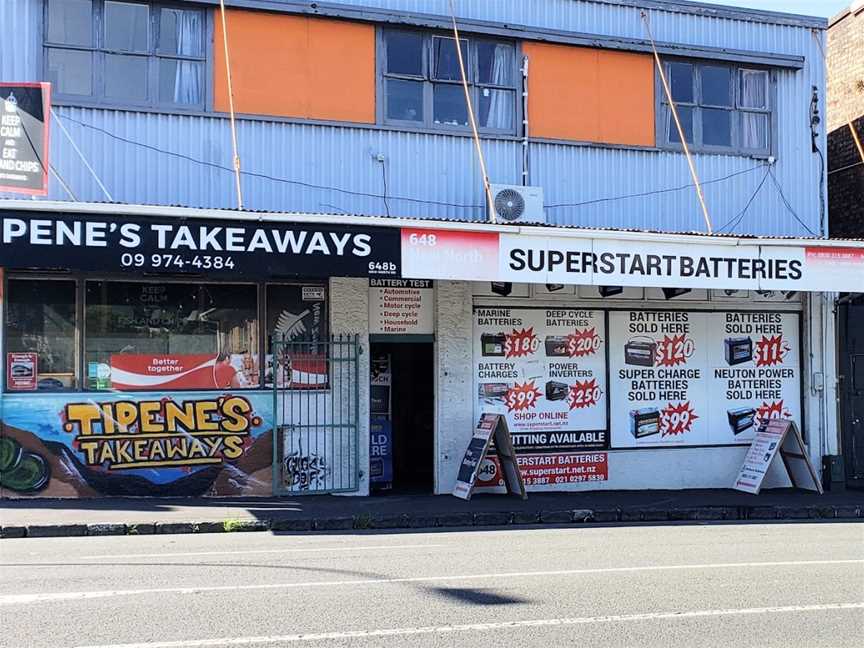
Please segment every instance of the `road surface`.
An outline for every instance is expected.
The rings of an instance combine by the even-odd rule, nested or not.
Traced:
[[[30,646],[124,648],[178,648],[230,646],[442,646],[511,646],[548,648],[562,646],[753,646],[838,647],[864,645],[864,524],[812,523],[808,524],[733,524],[566,528],[519,528],[416,533],[366,533],[319,535],[234,534],[3,540],[0,544],[0,645],[12,648]]]

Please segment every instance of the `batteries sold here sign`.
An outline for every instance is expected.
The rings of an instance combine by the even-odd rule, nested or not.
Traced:
[[[864,248],[837,246],[815,246],[759,245],[755,240],[746,244],[697,243],[526,235],[495,232],[447,231],[428,229],[402,229],[402,258],[403,276],[439,279],[609,286],[629,286],[801,291],[858,291],[864,279]]]

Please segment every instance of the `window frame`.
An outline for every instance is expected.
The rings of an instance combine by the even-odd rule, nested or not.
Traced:
[[[91,53],[91,95],[80,95],[59,92],[58,88],[52,88],[52,100],[61,104],[65,104],[106,107],[163,109],[183,113],[208,111],[212,103],[212,59],[211,53],[212,33],[212,22],[211,13],[199,5],[187,5],[176,1],[128,0],[116,0],[125,3],[142,5],[148,7],[148,48],[146,53],[107,48],[105,44],[105,0],[92,0],[91,31],[91,46],[63,44],[49,40],[49,1],[43,2],[42,33],[42,63],[43,77],[49,79],[49,52],[68,50]],[[172,9],[198,12],[201,16],[202,32],[202,50],[199,56],[160,53],[159,48],[161,33],[161,9]],[[106,66],[107,55],[131,56],[146,59],[147,97],[144,101],[113,98],[105,96]],[[159,68],[163,60],[187,61],[201,63],[202,87],[200,101],[193,104],[163,101],[159,97]]]
[[[2,287],[4,298],[2,302],[2,347],[4,351],[2,382],[3,386],[2,395],[37,394],[64,394],[82,392],[81,369],[83,359],[82,336],[81,337],[83,311],[81,301],[81,293],[82,283],[78,277],[71,274],[27,272],[18,273],[6,271],[2,279]],[[6,368],[8,353],[15,353],[9,351],[9,341],[8,312],[10,304],[9,295],[9,281],[50,281],[71,282],[74,286],[74,295],[75,301],[74,308],[75,318],[73,376],[75,387],[69,388],[46,390],[26,390],[9,390]],[[38,362],[37,364],[37,380],[38,378]]]
[[[3,373],[0,377],[0,395],[92,393],[118,393],[136,395],[149,390],[98,390],[85,384],[86,370],[86,285],[87,281],[119,282],[163,285],[167,283],[181,284],[236,285],[248,286],[256,291],[256,309],[258,342],[256,351],[259,357],[259,383],[256,387],[234,388],[244,392],[270,392],[274,387],[266,385],[266,356],[272,351],[268,348],[267,313],[267,287],[272,286],[322,286],[325,292],[324,312],[325,322],[325,342],[329,340],[332,330],[331,287],[327,278],[241,280],[237,281],[209,279],[205,276],[191,275],[187,277],[180,275],[154,276],[127,275],[118,273],[52,272],[7,269],[0,277],[0,289],[8,296],[8,281],[15,280],[55,281],[72,281],[75,285],[75,359],[74,366],[76,387],[71,389],[43,390],[9,390],[6,378],[5,356]],[[2,300],[0,311],[2,318],[2,348],[8,351],[8,332],[7,322],[9,302],[8,298]],[[196,388],[170,388],[169,392],[186,392],[219,391]],[[149,391],[159,392],[164,390],[154,389]]]
[[[663,57],[662,62],[667,79],[670,83],[670,64],[683,63],[693,65],[693,102],[675,101],[676,107],[693,108],[693,142],[688,142],[689,151],[698,153],[746,156],[765,160],[775,154],[777,138],[777,77],[775,69],[756,65],[710,60]],[[661,77],[655,66],[655,132],[657,149],[683,152],[683,144],[670,141],[669,137],[674,124]],[[703,102],[702,68],[721,67],[730,69],[730,86],[731,106],[720,106]],[[704,138],[702,114],[703,109],[727,111],[731,113],[731,146],[704,144]],[[766,73],[766,107],[762,109],[742,107],[740,84],[743,71]],[[744,147],[742,141],[742,118],[743,114],[761,114],[767,117],[766,137],[767,145],[765,149]]]
[[[455,40],[452,32],[386,25],[379,25],[376,29],[376,101],[377,125],[430,133],[471,134],[470,124],[465,126],[434,122],[434,89],[436,85],[455,85],[462,89],[462,80],[446,80],[433,78],[434,38],[444,38]],[[466,67],[475,115],[479,118],[480,93],[483,88],[511,91],[514,96],[513,125],[508,130],[478,126],[478,133],[493,136],[519,137],[524,130],[523,115],[523,102],[524,82],[522,72],[523,53],[520,40],[494,37],[489,35],[460,32],[460,41],[468,41],[468,59]],[[387,72],[387,55],[386,36],[387,32],[417,33],[422,39],[422,76]],[[416,121],[387,118],[387,79],[413,81],[423,83],[423,121]],[[477,52],[479,43],[504,44],[512,46],[514,51],[513,86],[506,86],[479,82],[479,59]]]

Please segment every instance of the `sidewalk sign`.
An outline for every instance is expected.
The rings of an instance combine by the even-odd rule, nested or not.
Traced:
[[[518,466],[512,440],[505,417],[499,414],[487,414],[482,415],[462,460],[452,495],[462,499],[470,500],[475,484],[479,468],[489,449],[493,438],[508,494],[517,494],[523,499],[527,499],[524,481]]]
[[[744,462],[735,481],[734,489],[754,494],[759,494],[765,475],[778,452],[794,487],[823,493],[823,489],[809,458],[798,427],[793,421],[785,419],[768,419],[761,423],[753,441],[745,456]]]

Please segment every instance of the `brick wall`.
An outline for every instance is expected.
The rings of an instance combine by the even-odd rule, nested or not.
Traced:
[[[864,47],[864,2],[857,0],[849,12],[835,21],[828,30],[828,106],[827,113],[829,177],[828,184],[830,233],[835,237],[864,237],[864,168],[847,124],[848,120],[852,120],[860,138],[864,141]]]

